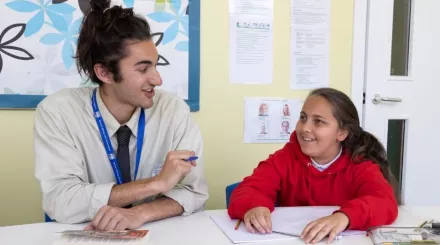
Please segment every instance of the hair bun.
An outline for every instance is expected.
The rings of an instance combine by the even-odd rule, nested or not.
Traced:
[[[107,9],[111,6],[110,5],[111,0],[90,0],[90,5],[92,10],[100,13],[105,12],[103,11]]]
[[[122,19],[135,15],[132,8],[124,8],[120,6],[115,5],[115,6],[105,9],[103,13],[111,12],[111,18]]]

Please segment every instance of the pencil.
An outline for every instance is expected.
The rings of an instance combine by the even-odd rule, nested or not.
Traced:
[[[240,225],[242,220],[240,219],[239,219],[236,224],[235,226],[235,230],[239,230],[238,229]]]
[[[426,222],[428,221],[424,221],[419,227],[421,228],[428,223]]]

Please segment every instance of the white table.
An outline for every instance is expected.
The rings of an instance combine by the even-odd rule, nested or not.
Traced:
[[[439,221],[440,221],[440,206],[405,206],[404,209],[422,219],[425,220],[429,221],[433,219]]]
[[[211,210],[193,214],[185,217],[181,216],[154,222],[145,225],[140,229],[147,229],[151,231],[149,242],[146,244],[157,245],[172,245],[176,244],[189,245],[231,245],[232,243],[212,221],[209,216],[223,213],[227,210]],[[69,225],[52,222],[48,223],[42,223],[23,225],[0,227],[0,243],[10,245],[51,245],[56,237],[55,232],[71,229],[82,229],[86,224]],[[422,219],[410,213],[403,208],[399,208],[399,216],[394,225],[407,226],[412,226],[422,223]],[[334,244],[343,245],[371,245],[372,243],[369,238],[364,235],[356,235],[344,238],[343,240],[335,241]],[[252,243],[256,245],[287,244],[291,245],[300,244],[305,244],[298,237],[291,240],[272,242]]]

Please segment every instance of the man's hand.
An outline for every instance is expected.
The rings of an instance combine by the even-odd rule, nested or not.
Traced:
[[[340,232],[344,231],[347,227],[349,223],[349,218],[345,214],[341,212],[337,212],[329,216],[324,217],[310,223],[305,227],[301,235],[301,239],[303,239],[307,244],[310,243],[314,244],[320,242],[325,236],[330,235],[326,243],[331,243]]]
[[[259,232],[264,234],[267,233],[271,233],[272,231],[271,214],[269,209],[265,207],[257,207],[250,209],[244,216],[244,222],[248,231],[252,233],[255,233],[255,229],[252,227],[255,227]]]
[[[128,209],[116,207],[108,206],[103,206],[97,213],[91,222],[83,229],[88,230],[98,230],[103,231],[112,230],[121,231],[127,229],[136,229],[142,226],[144,223],[141,219],[142,216],[139,214],[137,210],[132,208]]]
[[[184,161],[196,154],[192,151],[180,150],[178,151],[173,151],[169,152],[167,156],[161,172],[156,176],[156,180],[158,180],[161,185],[163,192],[166,192],[173,188],[180,180],[190,172],[192,167],[197,165],[194,161],[190,162]]]

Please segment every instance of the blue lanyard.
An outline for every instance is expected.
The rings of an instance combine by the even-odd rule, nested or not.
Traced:
[[[117,183],[118,184],[123,184],[122,176],[111,142],[110,138],[103,119],[101,114],[99,110],[96,98],[96,93],[97,89],[95,88],[93,92],[92,99],[92,105],[94,116],[96,120],[98,127],[107,155],[112,167]],[[145,125],[145,114],[143,109],[141,107],[141,111],[138,123],[138,127],[137,142],[136,149],[137,147],[136,156],[136,163],[135,168],[134,177],[133,181],[136,180],[137,175],[139,166],[140,159],[142,151],[143,142]]]

